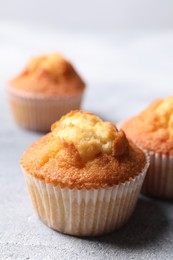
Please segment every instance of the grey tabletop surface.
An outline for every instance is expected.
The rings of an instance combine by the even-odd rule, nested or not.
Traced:
[[[32,53],[33,46],[25,45],[21,51],[18,47],[18,38],[14,39],[14,50],[10,45],[10,36],[11,25],[4,26],[0,28],[0,35],[3,40],[0,44],[0,53],[2,58],[0,64],[4,66],[4,73],[1,72],[0,105],[0,223],[0,259],[98,259],[173,259],[173,208],[172,201],[157,200],[141,196],[138,201],[136,208],[129,222],[121,229],[109,235],[92,238],[80,238],[62,234],[50,229],[39,220],[33,209],[19,165],[20,158],[25,149],[42,134],[23,130],[15,124],[9,111],[5,87],[8,79],[24,62]],[[95,45],[95,59],[98,58],[98,64],[94,63],[96,71],[94,75],[88,64],[93,53],[89,51],[79,58],[77,53],[82,53],[84,46],[73,50],[71,56],[77,61],[77,65],[81,64],[81,71],[85,77],[89,79],[88,86],[84,99],[83,106],[85,110],[94,112],[106,120],[110,120],[116,123],[135,113],[147,105],[150,101],[156,97],[171,95],[173,80],[167,71],[173,64],[172,60],[173,54],[173,33],[167,34],[154,35],[139,34],[133,38],[129,37],[128,45],[123,46],[124,36],[112,38],[110,48],[115,43],[115,52],[120,53],[116,57],[119,63],[117,66],[118,76],[116,76],[116,71],[110,72],[110,68],[100,66],[100,51],[108,64],[113,64],[110,53],[104,53],[105,47],[96,44],[100,48],[97,52]],[[124,62],[123,50],[128,48],[133,52],[133,59],[131,52]],[[165,51],[160,61],[154,61],[161,49]],[[60,48],[66,40],[66,34],[61,39]],[[153,75],[147,70],[148,66],[153,67]],[[126,61],[131,59],[132,66],[128,67]],[[47,43],[46,47],[42,48],[42,52],[51,47]],[[33,50],[38,51],[39,40]],[[143,59],[143,63],[138,61],[139,54]],[[109,81],[104,80],[106,72],[108,75]],[[150,59],[146,60],[146,49],[148,56],[151,55]],[[84,41],[78,36],[82,46]],[[70,51],[65,48],[66,52],[70,55]],[[20,61],[14,66],[16,59]],[[119,62],[122,58],[124,66]],[[93,38],[87,43],[93,43]],[[160,46],[153,45],[157,42]],[[72,37],[72,43],[76,41]],[[21,27],[18,31],[23,32]],[[149,64],[149,60],[154,64]],[[164,60],[165,64],[161,65]]]

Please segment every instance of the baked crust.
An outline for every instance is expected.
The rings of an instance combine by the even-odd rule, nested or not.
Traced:
[[[80,189],[84,187],[88,189],[91,188],[95,188],[106,187],[125,182],[138,175],[143,169],[146,163],[146,157],[143,151],[142,151],[131,142],[128,142],[127,138],[122,130],[118,131],[116,127],[109,122],[104,122],[99,118],[92,114],[81,111],[72,111],[52,126],[52,132],[39,139],[30,146],[21,158],[21,165],[24,170],[38,178],[44,180],[49,183],[63,187],[76,188]]]
[[[121,125],[121,127],[125,132],[128,138],[145,149],[155,152],[164,154],[168,154],[173,155],[173,97],[168,97],[170,98],[160,99],[156,100],[150,104],[147,108],[138,115],[128,120]]]
[[[60,54],[56,53],[42,56],[32,59],[24,71],[18,76],[11,81],[9,85],[10,88],[14,88],[15,90],[24,92],[28,93],[39,94],[46,96],[50,96],[73,95],[80,93],[84,90],[85,84],[75,70],[71,63],[63,58]]]

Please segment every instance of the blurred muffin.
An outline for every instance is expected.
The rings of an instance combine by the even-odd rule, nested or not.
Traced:
[[[22,73],[10,82],[8,89],[9,99],[12,113],[16,122],[21,126],[28,129],[40,131],[49,131],[51,124],[60,118],[64,114],[74,109],[79,109],[80,107],[82,95],[85,87],[84,83],[75,70],[72,65],[59,54],[57,52],[49,55],[40,56],[31,60],[31,61]]]
[[[162,198],[173,198],[173,96],[168,98],[162,99],[154,101],[151,105],[138,115],[127,121],[121,125],[127,136],[131,140],[141,147],[147,150],[150,156],[150,166],[147,173],[142,191],[146,194]]]
[[[148,167],[148,159],[143,151],[127,140],[123,131],[118,131],[116,127],[109,122],[104,122],[95,115],[81,111],[73,111],[68,114],[52,125],[52,131],[48,134],[39,139],[30,146],[21,158],[21,165],[29,190],[34,206],[41,220],[50,227],[61,232],[81,236],[90,236],[108,233],[124,225],[133,211]]]

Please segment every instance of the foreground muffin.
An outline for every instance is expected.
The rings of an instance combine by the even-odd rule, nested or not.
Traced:
[[[39,139],[30,146],[21,158],[21,166],[23,170],[32,200],[38,214],[42,221],[55,230],[73,235],[86,236],[96,235],[108,233],[122,226],[128,219],[132,213],[138,197],[148,165],[148,160],[144,152],[132,143],[127,140],[123,131],[118,131],[116,127],[109,122],[104,122],[95,115],[81,111],[73,111],[68,114],[52,125],[52,132]]]
[[[148,107],[142,112],[138,115],[127,121],[121,125],[122,128],[130,139],[140,146],[147,150],[150,156],[150,166],[147,173],[142,191],[146,194],[162,198],[173,198],[173,97],[168,97],[170,98],[160,99],[155,101]]]
[[[81,100],[85,85],[69,61],[65,60],[59,53],[54,53],[49,55],[40,56],[31,60],[31,61],[22,73],[10,82],[8,89],[9,99],[11,108],[15,121],[21,126],[32,130],[43,131],[49,131],[51,124],[60,118],[64,114],[74,109],[80,109]]]

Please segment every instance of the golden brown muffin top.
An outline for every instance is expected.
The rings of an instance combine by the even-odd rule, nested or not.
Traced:
[[[98,117],[92,114],[81,111],[73,111],[68,114],[52,125],[52,132],[44,136],[32,144],[23,155],[21,159],[21,164],[22,168],[39,179],[43,179],[47,182],[55,185],[59,184],[63,187],[92,188],[106,187],[125,182],[138,175],[143,169],[146,163],[146,158],[144,153],[132,143],[129,143],[123,131],[122,130],[118,131],[114,124],[108,122],[104,122]]]
[[[122,124],[122,128],[130,139],[147,150],[152,151],[159,153],[169,154],[173,155],[173,97],[168,97],[168,98],[156,100],[152,103],[143,111],[138,115],[134,117]]]
[[[40,56],[32,59],[24,71],[18,76],[10,82],[10,87],[14,88],[14,89],[29,93],[38,94],[49,96],[63,95],[72,95],[80,93],[84,90],[85,84],[79,76],[70,62],[64,59],[60,54],[56,53],[52,53],[52,54]]]

